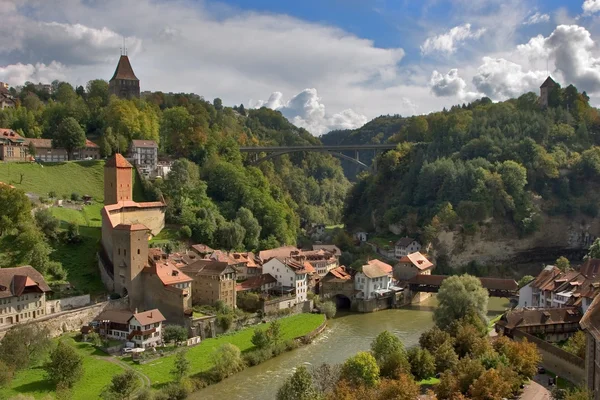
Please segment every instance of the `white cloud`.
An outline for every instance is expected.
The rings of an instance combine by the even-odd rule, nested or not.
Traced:
[[[59,63],[53,61],[49,64],[37,63],[35,65],[19,63],[0,67],[0,81],[8,83],[13,86],[20,85],[27,81],[30,81],[34,83],[43,82],[48,83],[54,80],[65,80],[68,72],[66,67]]]
[[[585,0],[583,4],[582,3],[582,7],[584,14],[585,15],[590,15],[600,11],[600,0]]]
[[[433,37],[427,38],[421,47],[422,54],[429,54],[433,52],[438,52],[450,54],[455,52],[458,46],[469,39],[477,39],[481,37],[486,30],[484,27],[473,31],[471,29],[471,24],[467,23],[466,24],[454,27],[449,31],[443,34]]]
[[[523,22],[524,25],[533,25],[535,24],[549,22],[550,18],[551,17],[547,14],[542,14],[538,12],[537,12],[526,18],[528,19]]]
[[[478,94],[474,92],[470,92],[466,91],[466,82],[459,76],[458,69],[451,69],[447,74],[443,74],[434,69],[429,83],[432,91],[435,96],[442,97],[448,97],[452,96],[464,100],[470,101],[478,97]]]
[[[504,100],[509,98],[516,97],[528,91],[535,91],[546,77],[545,71],[525,71],[521,65],[515,63],[502,58],[498,58],[484,57],[482,65],[477,69],[477,73],[473,78],[473,83],[479,91],[484,93],[491,98],[495,100]]]
[[[313,88],[309,88],[302,91],[293,97],[287,102],[282,101],[283,96],[281,92],[273,92],[267,101],[259,101],[251,106],[258,107],[266,107],[278,110],[295,125],[306,129],[314,135],[321,135],[331,130],[340,129],[350,129],[357,128],[365,124],[369,120],[366,116],[357,113],[351,109],[346,109],[334,114],[330,115],[326,113],[324,105],[318,95],[317,90]]]
[[[529,60],[534,61],[540,59],[547,59],[550,53],[549,49],[546,46],[546,38],[542,35],[537,35],[529,40],[529,42],[525,44],[521,44],[517,46],[517,52],[521,55],[527,57]]]

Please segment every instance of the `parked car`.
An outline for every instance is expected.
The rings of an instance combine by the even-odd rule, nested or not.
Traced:
[[[545,374],[546,372],[545,368],[541,366],[540,365],[537,369],[538,374]]]
[[[84,158],[84,160],[88,161],[93,160],[93,158],[88,156],[89,157]]]

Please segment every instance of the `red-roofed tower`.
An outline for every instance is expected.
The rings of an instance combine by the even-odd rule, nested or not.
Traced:
[[[116,153],[106,161],[104,169],[104,204],[107,205],[116,204],[123,201],[133,201],[132,189],[133,167],[121,154]]]
[[[140,83],[133,70],[127,54],[121,55],[117,66],[112,78],[109,80],[109,93],[124,98],[140,97]]]

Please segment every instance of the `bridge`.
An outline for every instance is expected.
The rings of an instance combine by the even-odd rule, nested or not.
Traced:
[[[488,278],[479,278],[484,288],[488,290],[490,296],[493,297],[509,298],[518,295],[518,285],[516,281],[512,279]],[[407,281],[407,282],[412,293],[423,292],[437,293],[442,283],[449,276],[439,275],[417,275]]]
[[[384,152],[396,148],[396,144],[365,144],[361,145],[323,145],[319,146],[313,145],[291,146],[270,146],[240,147],[240,152],[247,153],[257,156],[251,159],[251,165],[256,165],[264,161],[286,154],[296,152],[321,152],[328,153],[339,158],[350,161],[358,165],[365,170],[372,172],[376,171],[376,157],[374,157],[374,164],[372,167],[360,161],[359,156],[359,151],[372,150],[376,155],[380,152]],[[351,157],[341,152],[354,151],[354,157]],[[261,153],[266,153],[264,157],[260,157]]]

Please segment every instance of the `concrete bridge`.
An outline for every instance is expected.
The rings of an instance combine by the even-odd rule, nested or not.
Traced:
[[[319,146],[315,145],[289,146],[267,146],[245,147],[240,147],[240,152],[248,153],[256,157],[251,158],[251,165],[256,165],[264,161],[286,154],[296,152],[325,152],[342,159],[350,161],[358,165],[365,170],[372,172],[376,172],[376,157],[378,153],[396,148],[396,144],[365,144],[361,145],[323,145]],[[369,150],[374,151],[374,165],[370,166],[360,161],[359,156],[359,151],[364,151]],[[343,152],[354,151],[354,157],[343,154]],[[266,155],[260,157],[261,153],[266,153]]]
[[[479,278],[482,284],[482,286],[488,290],[490,297],[496,297],[509,298],[518,295],[518,285],[516,281],[512,279],[486,278]],[[407,281],[411,292],[414,293],[420,292],[437,293],[442,283],[449,276],[437,275],[417,275]]]

